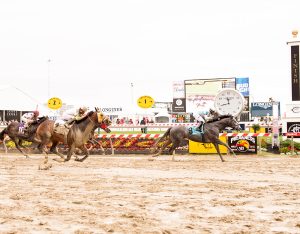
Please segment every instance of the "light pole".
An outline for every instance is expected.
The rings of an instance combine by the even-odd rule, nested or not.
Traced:
[[[50,65],[51,59],[48,59],[47,64],[48,62],[48,99],[50,99]]]
[[[133,88],[134,90],[134,86],[133,82],[130,83],[131,87],[131,101],[133,106],[134,104],[134,95],[133,90],[134,92]]]

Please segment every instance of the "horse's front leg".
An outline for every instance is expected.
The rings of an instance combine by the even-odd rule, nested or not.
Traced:
[[[226,162],[225,161],[222,156],[220,152],[219,145],[218,143],[213,143],[214,146],[217,151],[218,154],[222,162]]]
[[[27,158],[29,158],[28,154],[23,152],[22,148],[21,150],[22,145],[21,147],[20,142],[19,140],[14,140],[12,139],[15,144],[16,148]]]
[[[67,157],[68,158],[64,159],[65,162],[70,160],[72,155],[73,155],[73,154],[75,150],[75,144],[72,144],[69,149],[67,156]]]
[[[80,159],[80,158],[77,157],[75,160],[76,161],[82,162],[89,156],[89,152],[85,146],[86,145],[81,145],[83,146],[79,147],[80,151],[81,149],[82,151],[85,155],[84,157]]]
[[[236,157],[236,155],[232,149],[230,148],[228,144],[224,142],[219,139],[215,142],[218,143],[220,145],[222,145],[226,147],[232,155]]]

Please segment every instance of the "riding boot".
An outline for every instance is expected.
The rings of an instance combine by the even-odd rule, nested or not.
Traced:
[[[64,126],[68,129],[70,129],[72,125],[72,124],[74,121],[74,119],[69,119],[69,120],[65,122]]]

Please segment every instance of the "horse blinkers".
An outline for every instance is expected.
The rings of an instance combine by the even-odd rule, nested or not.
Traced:
[[[97,115],[98,123],[102,123],[104,119],[104,115],[101,111],[100,114],[98,111]]]

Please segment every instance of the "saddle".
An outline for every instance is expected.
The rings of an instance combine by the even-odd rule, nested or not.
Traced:
[[[188,130],[189,130],[189,134],[191,135],[195,134],[202,135],[204,134],[204,124],[202,124],[199,128],[197,127],[196,127],[192,126],[194,127],[189,127]]]

